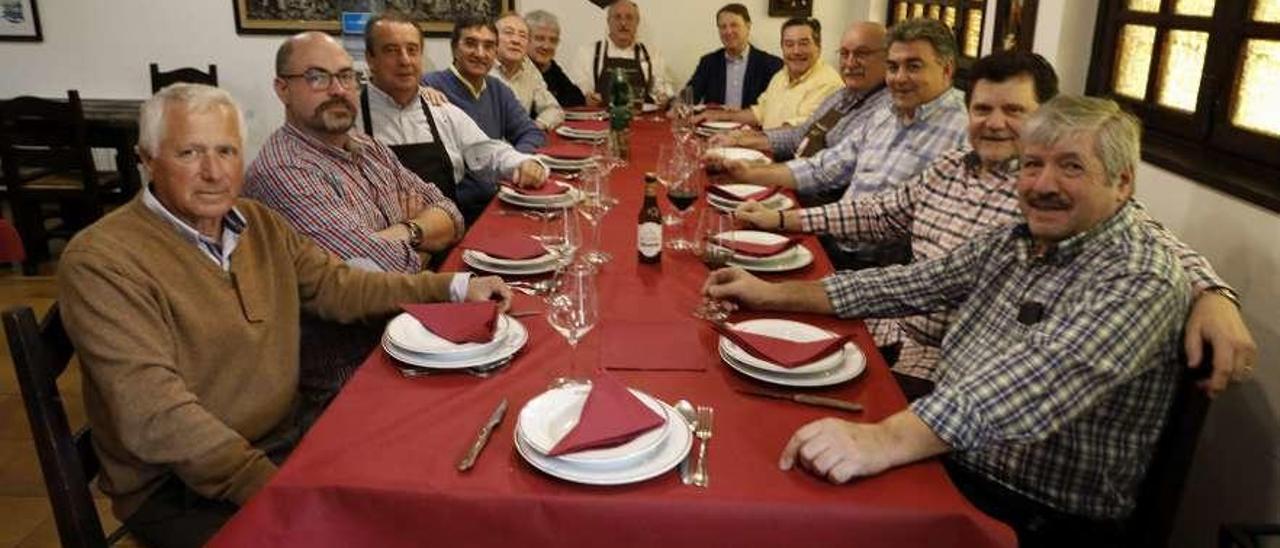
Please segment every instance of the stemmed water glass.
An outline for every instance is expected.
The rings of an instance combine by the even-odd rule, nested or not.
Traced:
[[[556,214],[548,214],[543,216],[543,222],[540,239],[543,246],[548,252],[556,253],[559,257],[558,264],[562,267],[573,262],[574,254],[581,244],[582,240],[581,231],[577,217],[571,209],[563,208]]]
[[[601,265],[610,261],[613,257],[602,249],[601,232],[601,226],[603,219],[617,202],[610,192],[608,175],[596,169],[586,171],[582,178],[582,185],[583,199],[578,205],[578,210],[592,227],[594,245],[592,251],[585,254],[583,258],[591,264]]]
[[[726,267],[734,254],[732,247],[735,235],[734,221],[731,215],[721,213],[713,208],[708,207],[703,209],[694,246],[694,252],[711,271]],[[728,319],[730,311],[723,302],[704,296],[702,301],[692,312],[695,317],[715,322],[722,322]]]
[[[597,292],[595,270],[588,264],[570,264],[559,275],[559,283],[548,299],[548,323],[563,336],[571,348],[570,362],[568,375],[562,375],[572,378],[576,376],[575,360],[577,343],[599,322],[599,298]]]

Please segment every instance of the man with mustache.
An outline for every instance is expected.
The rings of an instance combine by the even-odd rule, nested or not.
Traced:
[[[568,77],[555,59],[560,40],[561,31],[558,19],[555,15],[544,10],[535,10],[526,14],[525,19],[530,29],[530,45],[528,51],[528,56],[541,73],[550,91],[562,108],[580,107],[586,104],[586,99],[581,90]]]
[[[511,293],[497,277],[473,278],[466,274],[407,274],[367,272],[353,269],[294,230],[284,218],[255,201],[238,198],[243,184],[244,117],[226,90],[195,84],[176,84],[163,89],[140,107],[138,151],[152,182],[134,199],[76,235],[64,250],[57,272],[59,307],[84,375],[85,412],[93,431],[93,449],[102,467],[98,485],[111,500],[112,511],[145,546],[201,546],[248,500],[268,482],[307,426],[299,408],[299,310],[340,322],[381,322],[406,302],[497,299],[505,309]]]
[[[632,0],[616,0],[606,8],[608,35],[605,40],[600,40],[579,49],[571,66],[571,77],[585,95],[589,105],[599,105],[611,103],[608,93],[615,69],[622,70],[632,90],[634,100],[664,105],[673,93],[673,86],[667,75],[666,65],[660,52],[646,44],[636,41],[640,18],[638,6]]]
[[[836,484],[943,454],[956,486],[980,509],[1015,528],[1022,546],[1127,546],[1121,522],[1129,516],[1169,408],[1178,376],[1179,332],[1192,295],[1182,268],[1153,223],[1141,221],[1131,200],[1140,145],[1138,121],[1110,100],[1061,95],[1042,106],[1023,124],[1021,166],[1015,189],[1024,221],[982,235],[943,256],[901,267],[842,272],[818,282],[765,283],[736,268],[713,272],[704,290],[712,298],[734,298],[746,306],[823,312],[849,318],[916,314],[959,307],[942,347],[937,389],[882,421],[858,424],[829,417],[801,427],[786,444],[778,463],[783,471],[798,465]]]
[[[756,104],[758,98],[765,90],[774,74],[782,68],[783,60],[750,44],[751,18],[748,9],[740,3],[730,3],[717,11],[715,20],[723,47],[702,57],[686,87],[692,90],[694,103],[716,103],[731,109],[738,109]]]
[[[776,214],[757,204],[742,208],[740,216],[758,226],[828,233],[860,242],[910,237],[914,262],[938,258],[993,229],[1020,221],[1015,185],[1019,169],[1020,139],[1025,119],[1058,93],[1058,79],[1052,67],[1039,55],[1027,53],[997,53],[978,60],[969,70],[973,85],[969,98],[968,145],[943,154],[918,176],[895,188],[841,203],[837,217],[783,217],[795,223],[779,228]],[[1234,294],[1206,260],[1162,228],[1135,203],[1134,218],[1157,227],[1153,231],[1178,257],[1197,296],[1185,330],[1189,366],[1199,367],[1202,343],[1206,339],[1215,348],[1212,378],[1202,384],[1212,395],[1225,388],[1229,379],[1240,376],[1255,359],[1256,347],[1240,316]],[[937,376],[943,337],[955,316],[951,311],[902,318],[867,320],[879,346],[900,345],[893,370],[910,398],[928,392]]]
[[[781,31],[781,43],[784,56],[785,70],[777,71],[756,103],[745,109],[737,110],[709,110],[693,118],[696,124],[705,121],[729,121],[768,129],[796,125],[804,121],[829,96],[840,88],[842,83],[840,74],[821,60],[821,24],[814,18],[793,18],[784,22]]]
[[[517,12],[508,12],[499,17],[496,23],[498,34],[497,65],[490,75],[496,77],[511,88],[523,109],[533,117],[536,125],[547,132],[564,121],[564,112],[556,98],[552,95],[542,75],[528,55],[530,39],[530,27]]]
[[[761,131],[752,129],[738,130],[710,138],[712,146],[737,146],[772,152],[779,159],[802,158],[808,157],[841,141],[868,118],[872,112],[887,108],[890,102],[890,94],[885,88],[885,45],[886,29],[882,24],[874,22],[859,22],[851,24],[841,39],[839,53],[840,71],[845,86],[830,96],[802,124]]]

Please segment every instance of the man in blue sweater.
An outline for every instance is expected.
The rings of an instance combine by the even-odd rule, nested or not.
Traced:
[[[488,75],[496,62],[497,32],[492,20],[476,18],[464,18],[457,21],[451,37],[453,63],[448,69],[429,73],[422,78],[423,85],[435,88],[445,93],[452,103],[465,111],[490,138],[506,140],[523,153],[531,153],[546,142],[546,134],[534,124],[527,110],[523,109],[512,91],[498,79]],[[464,210],[473,205],[483,206],[496,193],[497,185],[490,185],[486,192],[478,194],[471,192],[458,194],[459,207]]]

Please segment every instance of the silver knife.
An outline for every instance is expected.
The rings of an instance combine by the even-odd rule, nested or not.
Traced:
[[[863,405],[839,399],[808,394],[789,393],[757,388],[737,388],[738,392],[751,395],[792,401],[810,405],[839,409],[855,413],[863,411]]]
[[[474,464],[481,451],[486,445],[494,430],[503,418],[508,406],[507,398],[503,398],[484,424],[481,427],[474,441],[456,465],[459,471],[468,471]]]

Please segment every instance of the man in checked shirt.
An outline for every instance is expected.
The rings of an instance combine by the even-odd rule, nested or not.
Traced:
[[[942,155],[921,173],[896,188],[838,204],[822,216],[814,212],[787,212],[783,217],[754,203],[740,207],[736,215],[757,227],[773,230],[784,229],[830,234],[855,241],[874,241],[910,237],[914,261],[938,258],[971,239],[998,227],[1020,221],[1014,185],[1018,173],[1019,137],[1025,118],[1058,92],[1058,79],[1052,67],[1039,55],[1028,53],[998,53],[980,59],[971,69],[972,91],[969,97],[969,144]],[[1203,384],[1212,394],[1223,390],[1232,376],[1240,376],[1256,356],[1256,349],[1236,306],[1235,295],[1204,258],[1161,228],[1156,231],[1183,265],[1197,297],[1186,327],[1186,350],[1193,366],[1199,366],[1201,341],[1207,338],[1215,349],[1214,375]],[[929,391],[936,376],[941,344],[954,312],[867,321],[879,346],[899,350],[893,371],[911,400]],[[1141,221],[1153,223],[1139,204],[1135,213]]]
[[[979,508],[1013,526],[1022,545],[1119,546],[1124,541],[1120,522],[1133,511],[1136,495],[1172,398],[1177,377],[1179,336],[1192,294],[1184,270],[1154,224],[1140,220],[1132,196],[1140,146],[1138,121],[1110,100],[1062,95],[1045,104],[1025,121],[1016,193],[1024,221],[974,239],[944,256],[902,267],[846,272],[815,282],[766,283],[736,268],[712,273],[704,290],[712,298],[731,298],[748,307],[827,312],[849,317],[905,315],[959,308],[943,343],[937,388],[904,410],[872,425],[825,418],[798,429],[784,449],[778,465],[785,471],[797,464],[837,484],[944,453],[954,481]]]

